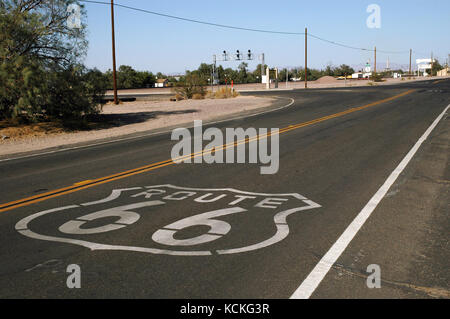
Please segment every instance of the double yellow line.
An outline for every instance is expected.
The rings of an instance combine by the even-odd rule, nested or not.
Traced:
[[[0,212],[4,212],[56,197],[68,194],[99,185],[154,170],[167,166],[172,165],[190,158],[192,159],[203,155],[233,147],[266,138],[274,134],[280,134],[336,118],[352,113],[377,105],[391,101],[414,92],[416,90],[409,90],[391,97],[358,107],[348,109],[348,110],[294,125],[289,126],[281,129],[277,132],[270,132],[223,145],[219,147],[205,150],[176,158],[154,163],[130,170],[92,180],[88,180],[65,187],[29,197],[6,203],[0,205]]]

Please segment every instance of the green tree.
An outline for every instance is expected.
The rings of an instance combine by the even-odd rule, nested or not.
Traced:
[[[432,76],[436,76],[438,71],[442,70],[444,68],[439,62],[437,59],[433,59],[436,61],[433,62],[431,72]]]
[[[243,62],[238,66],[237,83],[248,83],[248,76],[247,72],[248,64],[249,63]]]
[[[202,79],[207,81],[208,78],[211,78],[212,70],[212,66],[208,64],[202,62],[197,70],[198,74]]]
[[[329,62],[324,71],[324,75],[329,76],[334,76],[335,74],[336,68],[334,67],[333,66],[331,62]]]
[[[97,84],[89,83],[97,72],[91,73],[81,65],[81,60],[85,54],[87,46],[85,27],[86,13],[81,5],[80,17],[82,22],[81,28],[71,28],[67,22],[71,14],[67,9],[69,5],[79,3],[74,0],[3,0],[0,5],[0,118],[24,118],[34,120],[49,116],[64,117],[77,117],[98,111],[98,98],[90,95],[99,88]]]
[[[207,82],[200,76],[198,72],[189,72],[188,72],[183,80],[178,82],[174,89],[174,91],[184,99],[191,99],[195,93],[203,96],[205,96],[206,92],[206,88]]]
[[[156,81],[156,79],[152,72],[144,71],[137,71],[136,78],[138,85],[139,88],[149,88],[153,86]]]
[[[255,67],[257,68],[253,71],[253,74],[254,76],[259,78],[261,81],[261,64],[259,64]],[[265,74],[265,71],[267,67],[266,63],[264,66],[264,73],[262,74]]]
[[[354,73],[355,73],[354,69],[349,66],[345,64],[342,64],[340,67],[336,68],[335,67],[334,74],[335,76],[339,76],[350,75]]]
[[[117,71],[117,85],[119,89],[127,89],[138,88],[139,85],[138,80],[137,72],[130,66],[125,65],[121,65]]]

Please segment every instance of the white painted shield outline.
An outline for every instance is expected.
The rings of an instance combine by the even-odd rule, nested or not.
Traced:
[[[251,251],[267,247],[281,241],[287,237],[289,233],[289,227],[287,223],[287,217],[294,213],[321,207],[322,206],[312,201],[297,193],[283,194],[276,194],[258,193],[242,191],[231,188],[220,188],[216,189],[194,188],[180,187],[168,184],[160,185],[145,187],[137,187],[113,190],[109,196],[101,200],[77,205],[72,205],[39,212],[24,218],[18,222],[15,227],[18,232],[25,236],[35,239],[73,244],[88,248],[93,251],[98,250],[106,250],[129,251],[157,254],[162,254],[178,256],[204,256],[213,255],[213,251],[180,251],[141,247],[103,244],[74,239],[42,235],[34,232],[28,229],[28,224],[33,220],[48,214],[65,211],[65,210],[104,203],[114,200],[120,197],[121,193],[126,191],[141,190],[156,188],[170,188],[178,190],[193,191],[229,192],[247,195],[278,197],[293,197],[303,202],[306,206],[294,208],[279,212],[274,216],[274,220],[277,230],[275,234],[270,238],[259,243],[243,247],[223,250],[216,250],[215,253],[220,255],[240,253]]]

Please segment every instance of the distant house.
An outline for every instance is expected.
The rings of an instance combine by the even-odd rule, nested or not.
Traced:
[[[448,67],[446,68],[445,68],[437,72],[437,76],[448,76],[450,73],[450,68]]]
[[[155,85],[155,87],[159,88],[168,87],[168,79],[157,79]]]

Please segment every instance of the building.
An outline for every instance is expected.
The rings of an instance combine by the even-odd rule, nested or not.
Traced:
[[[437,72],[437,76],[449,76],[450,74],[450,68],[448,67],[445,68]]]
[[[168,79],[157,79],[155,85],[155,87],[159,88],[168,87]]]
[[[417,69],[417,75],[420,76],[421,72],[424,77],[429,75],[427,72],[428,69],[431,74],[431,71],[432,63],[436,62],[435,61],[434,59],[425,58],[427,59],[416,59]]]

